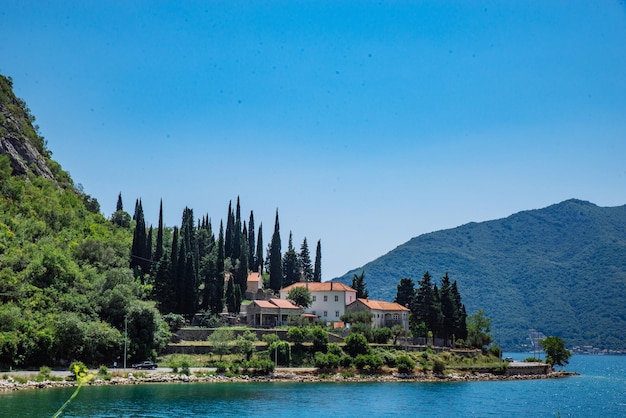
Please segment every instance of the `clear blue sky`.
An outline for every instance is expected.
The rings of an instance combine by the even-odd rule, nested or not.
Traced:
[[[270,240],[278,207],[284,248],[291,229],[298,248],[306,235],[312,253],[319,238],[322,242],[323,277],[325,281],[367,263],[415,236],[464,224],[505,217],[518,211],[539,208],[571,198],[585,199],[604,207],[626,204],[626,7],[623,1],[423,1],[417,2],[329,1],[193,1],[3,1],[0,10],[0,73],[13,78],[16,94],[27,101],[55,158],[89,194],[98,199],[106,216],[110,216],[120,191],[127,211],[132,212],[135,199],[141,197],[147,221],[156,224],[161,197],[168,226],[179,225],[184,206],[192,207],[197,218],[208,213],[215,229],[226,216],[228,202],[240,196],[244,220],[253,209],[257,226],[262,221],[266,245]]]

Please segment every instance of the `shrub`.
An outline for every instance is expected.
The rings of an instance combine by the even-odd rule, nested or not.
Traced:
[[[383,361],[381,357],[376,354],[358,354],[354,360],[354,364],[357,369],[364,371],[370,372],[374,372],[379,370],[383,365]]]
[[[365,337],[368,342],[372,342],[373,340],[373,332],[372,328],[370,324],[362,323],[356,323],[352,325],[351,324],[350,331],[352,335],[352,333],[357,334],[361,334]]]
[[[274,371],[275,365],[271,360],[265,359],[254,359],[245,363],[246,368],[249,374],[256,375],[266,375]]]
[[[271,358],[272,357],[277,356],[278,364],[289,365],[291,361],[291,347],[288,342],[279,340],[271,344],[269,348]]]
[[[331,353],[336,355],[339,357],[340,357],[344,354],[339,344],[335,343],[329,343],[327,347],[327,353]]]
[[[328,353],[316,352],[315,355],[315,367],[316,367],[322,370],[328,370],[337,369],[340,364],[340,357],[332,353]]]
[[[41,366],[43,367],[40,367],[39,373],[37,377],[37,381],[41,381],[50,380],[51,373],[51,369],[50,368],[46,366]]]
[[[488,349],[488,353],[495,357],[500,358],[502,357],[502,351],[500,347],[496,345],[493,345]]]
[[[373,342],[380,344],[387,344],[390,339],[391,339],[393,335],[391,329],[387,327],[383,327],[385,328],[377,328],[372,331]]]
[[[228,368],[228,364],[225,362],[221,361],[217,361],[214,365],[216,368],[216,372],[219,373],[225,373]]]
[[[183,360],[181,363],[181,373],[188,376],[190,375],[190,365],[188,361],[187,360]]]
[[[351,333],[345,340],[345,344],[344,349],[351,357],[355,357],[361,354],[367,354],[371,351],[366,338],[363,334],[355,333]]]
[[[329,340],[327,332],[319,326],[315,326],[309,332],[312,344],[313,344],[313,349],[315,352],[319,351],[326,352]]]
[[[277,334],[269,333],[265,334],[264,334],[262,338],[263,340],[268,346],[275,342],[280,340],[280,339]]]
[[[376,349],[376,354],[380,356],[383,361],[384,364],[389,367],[396,367],[396,359],[397,355],[395,351],[395,350]]]
[[[304,341],[306,337],[306,334],[302,328],[298,327],[290,327],[287,333],[287,339],[297,345],[301,345]]]
[[[408,374],[412,373],[416,365],[415,361],[405,354],[400,354],[396,359],[396,366],[399,373]]]
[[[433,363],[432,370],[435,374],[439,374],[439,375],[443,374],[445,369],[445,365],[441,360],[437,359],[435,359]]]

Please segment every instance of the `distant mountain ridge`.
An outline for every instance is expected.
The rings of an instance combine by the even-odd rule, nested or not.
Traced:
[[[427,270],[438,281],[447,272],[456,281],[469,314],[483,308],[492,320],[492,334],[504,349],[519,349],[528,343],[528,329],[534,328],[548,335],[562,336],[570,346],[590,345],[601,348],[626,349],[626,259],[626,205],[617,207],[601,207],[589,202],[572,199],[542,209],[523,211],[502,219],[464,225],[415,237],[386,254],[334,280],[350,284],[354,274],[364,269],[367,287],[372,298],[394,300],[400,278],[408,277],[417,282]]]

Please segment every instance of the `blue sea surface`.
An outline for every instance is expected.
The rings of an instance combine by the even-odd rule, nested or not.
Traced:
[[[64,417],[185,417],[208,416],[304,417],[403,416],[459,416],[482,417],[498,416],[595,417],[626,417],[626,356],[573,356],[566,370],[579,372],[580,376],[552,379],[508,381],[419,383],[413,382],[385,383],[238,383],[146,384],[131,386],[107,386],[83,387],[77,397],[64,412]],[[17,417],[52,416],[72,394],[73,389],[48,389],[0,393],[0,417]]]

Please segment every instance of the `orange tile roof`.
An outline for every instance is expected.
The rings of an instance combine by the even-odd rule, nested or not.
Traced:
[[[409,309],[402,305],[394,302],[389,302],[376,300],[372,300],[360,298],[359,297],[358,301],[362,303],[367,307],[374,310],[391,311],[409,311]]]
[[[261,280],[260,275],[258,272],[253,272],[248,275],[247,280],[249,282],[257,282]]]
[[[284,292],[287,292],[293,288],[298,287],[305,287],[309,289],[309,291],[315,292],[330,291],[336,291],[355,292],[357,291],[348,286],[342,283],[338,282],[297,282],[280,290]]]
[[[262,308],[277,309],[275,308],[288,309],[295,309],[300,310],[300,307],[287,300],[273,298],[268,300],[256,300],[252,302]]]

